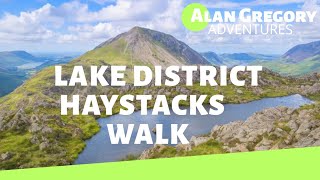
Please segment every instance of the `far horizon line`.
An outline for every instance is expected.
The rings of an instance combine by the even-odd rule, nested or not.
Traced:
[[[109,38],[105,38],[108,40],[101,42],[103,43],[113,39],[122,34],[132,31],[136,29],[142,29],[154,31],[168,35],[172,36],[176,39],[184,43],[190,47],[192,49],[199,53],[213,52],[218,55],[227,54],[243,53],[250,54],[271,55],[276,56],[284,54],[289,50],[294,47],[298,45],[306,44],[318,41],[320,41],[320,40],[313,40],[302,43],[303,42],[297,42],[297,44],[293,45],[287,49],[282,51],[282,52],[276,50],[275,49],[276,53],[269,51],[271,53],[263,53],[262,50],[260,52],[258,49],[255,51],[245,51],[247,50],[239,51],[224,51],[218,50],[216,51],[209,48],[205,47],[200,52],[199,47],[193,47],[196,45],[191,45],[187,43],[179,38],[166,32],[159,31],[151,28],[148,28],[140,26],[133,26],[133,27],[126,31],[122,32],[115,36]],[[9,49],[4,50],[0,50],[0,52],[11,51],[25,51],[31,54],[47,54],[58,55],[56,54],[63,55],[63,54],[70,55],[81,55],[87,52],[92,50],[96,47],[102,43],[96,43],[95,47],[91,48],[80,48],[83,50],[75,51],[70,51],[70,48],[68,51],[50,50],[43,50],[45,51],[38,50],[34,50],[26,48],[27,49],[20,48],[13,50],[7,50]],[[226,49],[227,49],[231,48],[230,47],[229,45]],[[219,47],[219,48],[223,47],[223,45]],[[237,45],[233,46],[237,48]],[[216,48],[211,48],[214,49]]]
[[[42,55],[40,54],[47,55],[64,55],[62,54],[71,55],[81,55],[93,49],[92,49],[85,51],[36,51],[19,49],[15,49],[13,50],[0,50],[0,53],[7,52],[24,51],[30,54],[35,55]],[[274,54],[255,52],[247,52],[243,51],[231,52],[219,52],[211,50],[205,51],[198,51],[194,49],[194,50],[200,54],[205,53],[212,52],[218,55],[229,54],[238,54],[242,53],[249,54],[254,54],[267,55],[271,55],[276,56],[284,54],[285,52],[280,54],[274,53]]]

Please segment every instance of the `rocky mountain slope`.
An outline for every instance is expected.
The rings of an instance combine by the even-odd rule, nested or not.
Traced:
[[[195,136],[190,139],[190,144],[184,145],[180,144],[174,147],[160,145],[156,145],[152,148],[146,150],[140,155],[139,159],[146,159],[164,157],[170,157],[191,155],[198,154],[215,154],[220,153],[243,152],[264,150],[305,147],[320,146],[320,84],[319,82],[320,76],[313,77],[316,83],[312,85],[302,86],[298,87],[297,91],[304,95],[316,100],[314,104],[308,105],[295,109],[284,107],[269,108],[254,114],[245,121],[237,121],[222,125],[218,125],[212,128],[211,132],[205,136]]]
[[[170,35],[152,30],[144,28],[139,27],[135,27],[129,31],[119,35],[97,46],[94,50],[90,51],[79,58],[83,61],[95,61],[104,59],[106,61],[111,64],[128,65],[160,65],[165,67],[173,64],[177,65],[198,64],[209,64],[207,60],[198,53],[189,47],[189,46]]]
[[[190,144],[184,145],[180,144],[175,147],[156,145],[152,148],[144,151],[139,158],[144,159],[163,157],[172,157],[191,154],[192,155],[194,151],[198,151],[201,147],[206,149],[199,152],[202,154],[212,154],[223,153],[242,152],[291,148],[296,148],[316,146],[320,146],[320,115],[319,117],[320,108],[319,104],[308,106],[296,110],[284,107],[270,108],[254,114],[245,121],[237,121],[224,125],[215,126],[213,128],[208,136],[191,137]]]
[[[90,94],[100,95],[125,94],[162,94],[167,95],[168,99],[178,94],[202,94],[213,95],[219,93],[225,95],[225,103],[237,103],[246,102],[267,97],[282,96],[300,92],[301,85],[311,87],[320,79],[318,75],[301,79],[284,77],[266,70],[261,73],[259,87],[246,86],[242,87],[229,86],[219,87],[201,87],[197,85],[190,87],[183,86],[171,87],[156,87],[140,88],[129,85],[120,88],[112,87],[83,87],[79,86],[71,87],[54,87],[54,67],[49,67],[39,72],[10,94],[0,99],[0,169],[6,169],[47,166],[72,164],[85,146],[85,141],[99,131],[99,125],[94,116],[74,116],[70,115],[60,116],[60,95],[80,95],[81,103],[80,108],[84,103],[85,97]],[[161,37],[165,34],[141,28],[135,28],[130,31],[110,40],[93,50],[63,66],[63,75],[69,77],[74,66],[81,65],[86,69],[91,65],[110,65],[131,63],[131,51],[133,58],[134,65],[141,63],[146,64],[156,64],[173,65],[206,63],[202,57],[183,43],[170,37]],[[241,72],[240,77],[249,81],[250,74]],[[119,111],[120,106],[117,101],[114,110],[114,114]],[[317,91],[307,96],[318,98]],[[194,80],[198,81],[199,76],[195,74]],[[106,72],[106,77],[110,78],[110,73]],[[151,55],[159,53],[155,58]],[[166,59],[162,62],[161,60],[160,56]],[[214,152],[222,150],[218,147]],[[145,49],[135,49],[136,46]],[[143,54],[146,49],[150,50]],[[217,143],[213,142],[209,146]]]
[[[85,97],[89,94],[103,95],[120,94],[141,94],[144,90],[133,87],[130,85],[122,88],[102,87],[54,87],[54,67],[49,67],[39,72],[10,94],[0,99],[0,169],[7,169],[71,164],[82,150],[85,146],[85,140],[89,138],[100,130],[94,116],[60,116],[60,94],[66,94],[68,95],[79,94],[82,100],[80,104],[84,104]],[[63,74],[70,76],[75,65],[81,65],[87,68],[92,65],[114,65],[123,64],[128,65],[132,64],[165,65],[200,64],[209,64],[204,58],[186,45],[173,37],[162,33],[146,29],[136,27],[126,33],[120,35],[102,44],[93,50],[63,66]],[[115,113],[120,109],[118,103],[114,109]],[[106,77],[110,78],[110,72],[106,72]]]

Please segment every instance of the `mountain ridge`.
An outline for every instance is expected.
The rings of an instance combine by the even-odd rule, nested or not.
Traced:
[[[225,65],[225,64],[221,58],[220,59],[219,55],[212,51],[209,51],[201,53],[202,56],[207,59],[207,62],[208,60],[211,64],[216,65]]]
[[[0,52],[0,67],[4,68],[8,68],[18,66],[29,63],[33,62],[37,62],[41,61],[41,59],[36,57],[29,53],[25,51],[21,51],[6,51]]]
[[[317,55],[320,55],[320,40],[318,41],[314,41],[309,43],[297,45],[290,49],[284,54],[283,54],[282,58],[286,59],[290,62],[291,62],[295,63],[300,62],[305,59],[313,57]]]
[[[224,103],[242,103],[267,97],[284,96],[289,94],[301,92],[300,88],[310,85],[316,81],[309,78],[303,80],[284,77],[270,71],[262,71],[259,80],[260,87],[256,87],[219,86],[214,87],[208,86],[204,87],[197,84],[193,86],[159,87],[134,87],[130,85],[123,87],[81,86],[78,85],[65,87],[55,86],[55,69],[51,66],[38,72],[10,94],[0,98],[0,154],[7,157],[4,159],[0,159],[0,169],[7,169],[65,165],[72,164],[85,147],[85,141],[90,138],[99,131],[100,127],[96,119],[100,117],[91,115],[85,116],[74,116],[70,114],[62,117],[60,112],[61,104],[60,99],[62,94],[70,96],[75,95],[80,95],[80,107],[84,106],[85,100],[88,95],[117,95],[121,96],[125,94],[149,94],[153,96],[163,94],[170,100],[178,94],[183,94],[206,95],[211,96],[220,93],[225,96]],[[120,40],[118,39],[105,46],[98,48],[99,52],[94,50],[68,63],[63,65],[63,79],[67,79],[71,76],[74,66],[82,65],[86,70],[91,66],[123,64],[130,64],[130,54],[123,52],[127,44],[124,39]],[[170,53],[161,46],[147,41],[142,41],[142,44],[147,42],[148,47],[158,48],[156,53],[163,52]],[[249,81],[251,76],[247,73],[238,72],[242,80]],[[120,103],[116,102],[113,114],[119,113]],[[174,55],[170,56],[180,63],[187,63],[188,61],[181,62]],[[110,72],[106,71],[105,76],[110,77]],[[199,82],[199,76],[195,76],[194,80]],[[175,42],[179,45],[185,47],[183,43]],[[143,60],[138,61],[134,64],[143,63]],[[137,47],[142,48],[139,41]],[[204,58],[198,58],[200,62]],[[319,97],[316,93],[313,97]],[[150,103],[154,104],[154,98]],[[140,106],[135,106],[138,110]],[[193,50],[189,52],[193,54]]]
[[[135,27],[130,30],[106,41],[102,43],[96,47],[92,50],[80,57],[79,59],[91,59],[95,60],[114,56],[112,55],[121,56],[120,62],[112,61],[108,61],[109,63],[114,64],[124,64],[131,65],[135,64],[137,65],[141,64],[150,65],[160,65],[166,67],[170,65],[204,64],[209,64],[209,62],[198,53],[183,42],[178,40],[171,35],[156,31],[140,27]]]
[[[299,76],[306,75],[312,73],[320,72],[320,41],[316,41],[308,43],[296,45],[283,54],[282,57],[276,60],[272,61],[259,61],[252,63],[257,65],[261,65],[274,71],[283,75],[290,76]]]

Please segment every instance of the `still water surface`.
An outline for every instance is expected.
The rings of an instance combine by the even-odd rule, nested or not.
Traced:
[[[137,127],[133,131],[130,144],[126,145],[119,144],[115,145],[111,144],[108,133],[106,124],[124,124],[125,128],[129,124],[134,124],[138,127],[139,124],[148,124],[151,129],[157,124],[163,124],[164,128],[163,132],[165,137],[170,139],[171,132],[170,127],[171,124],[190,124],[184,133],[188,140],[191,136],[209,133],[213,126],[227,123],[238,120],[245,120],[254,113],[270,107],[284,106],[293,108],[297,108],[302,105],[312,103],[312,101],[300,95],[290,95],[290,96],[271,98],[267,98],[243,104],[225,104],[225,109],[224,113],[218,116],[207,115],[203,116],[199,115],[193,116],[184,116],[174,115],[166,116],[162,115],[152,116],[154,115],[141,116],[139,111],[136,112],[129,116],[118,115],[114,115],[107,118],[102,118],[98,119],[101,129],[99,133],[98,133],[86,142],[87,146],[75,162],[75,164],[81,164],[118,161],[129,154],[139,154],[144,150],[153,146],[146,144],[134,145],[133,143],[135,139],[137,131]],[[153,140],[155,140],[155,136],[152,132]],[[147,113],[151,115],[151,112]]]

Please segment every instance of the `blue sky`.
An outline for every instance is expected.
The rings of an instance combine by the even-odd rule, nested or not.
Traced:
[[[296,44],[319,40],[320,36],[319,31],[320,27],[318,22],[304,26],[298,26],[295,35],[286,37],[280,36],[220,36],[208,36],[206,31],[198,33],[193,33],[186,30],[182,25],[180,17],[183,8],[188,4],[196,1],[184,0],[69,0],[56,0],[52,1],[48,0],[0,0],[0,51],[11,50],[26,50],[32,52],[84,52],[94,48],[95,46],[108,39],[128,30],[134,26],[141,26],[157,30],[171,34],[189,45],[199,51],[214,51],[219,53],[230,52],[250,52],[276,54],[280,54]],[[200,0],[199,2],[207,6],[211,11],[222,10],[238,10],[245,7],[249,7],[255,10],[289,10],[293,11],[300,10],[319,10],[320,4],[319,0],[225,0]],[[319,19],[319,13],[316,18]]]
[[[23,0],[25,1],[17,0],[0,0],[1,5],[0,9],[2,14],[6,12],[10,12],[11,13],[17,15],[22,11],[32,11],[38,9],[38,8],[43,6],[48,3],[54,6],[58,6],[62,4],[71,1],[61,0]],[[101,9],[102,7],[107,6],[111,4],[115,4],[116,0],[95,0],[97,1],[91,0],[82,0],[78,2],[80,2],[86,4],[88,4],[89,10],[93,11]]]

